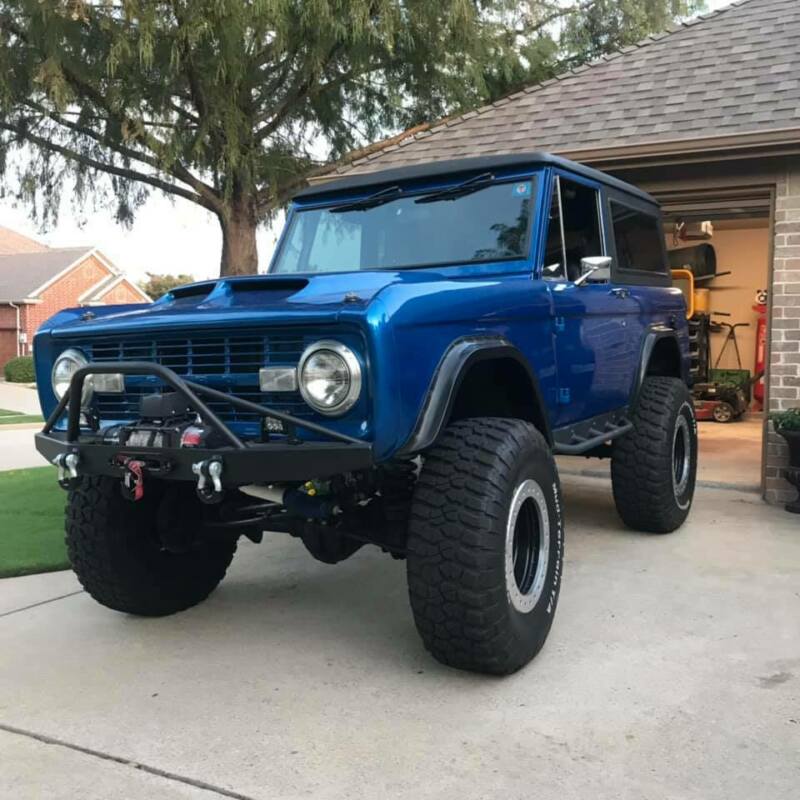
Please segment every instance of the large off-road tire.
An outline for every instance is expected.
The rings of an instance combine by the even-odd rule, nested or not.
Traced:
[[[410,599],[416,625],[427,649],[442,663],[462,669],[502,675],[512,673],[528,663],[543,646],[555,614],[561,579],[564,539],[560,486],[554,460],[544,436],[532,424],[514,419],[480,418],[459,421],[449,426],[427,454],[414,491],[407,548],[407,567]]]
[[[66,536],[69,559],[76,574],[86,591],[101,604],[115,610],[143,616],[163,616],[186,609],[205,599],[223,578],[236,550],[236,537],[212,532],[207,536],[199,535],[199,513],[193,513],[199,504],[191,491],[178,486],[162,489],[151,483],[144,498],[137,502],[128,501],[121,496],[119,481],[103,477],[85,477],[68,494]],[[165,527],[169,533],[170,549],[165,548],[162,537]]]
[[[680,379],[665,377],[647,377],[644,382],[632,415],[633,430],[615,441],[611,464],[613,493],[617,510],[624,523],[635,530],[656,533],[669,533],[678,528],[688,516],[694,495],[698,452],[697,427],[691,395]]]

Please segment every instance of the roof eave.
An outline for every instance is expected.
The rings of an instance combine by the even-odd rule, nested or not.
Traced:
[[[666,163],[718,160],[727,160],[751,158],[755,156],[782,156],[800,153],[800,127],[716,137],[666,140],[658,140],[597,148],[585,148],[557,150],[558,154],[579,162],[589,163],[596,167],[651,166]]]
[[[18,299],[0,299],[0,305],[8,305],[12,304],[19,305],[35,305],[40,304],[43,302],[41,298],[29,297]]]

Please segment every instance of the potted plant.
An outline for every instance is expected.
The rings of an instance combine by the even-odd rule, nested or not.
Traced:
[[[798,499],[785,505],[786,510],[795,513],[800,513],[800,408],[792,408],[785,411],[773,413],[770,417],[776,432],[782,436],[788,445],[790,465],[785,472],[785,479],[799,491]]]

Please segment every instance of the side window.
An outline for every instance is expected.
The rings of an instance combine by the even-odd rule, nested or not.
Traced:
[[[565,277],[574,282],[581,274],[581,260],[586,257],[604,255],[600,221],[598,191],[590,187],[558,177],[556,182],[552,198],[543,272],[545,277]]]
[[[653,216],[631,208],[623,204],[611,201],[612,220],[617,256],[617,265],[620,270],[631,270],[664,273],[666,269],[664,259],[663,238],[657,218]]]
[[[555,178],[549,212],[549,219],[543,266],[543,277],[548,278],[565,278],[565,267],[561,220],[559,179]]]
[[[574,282],[581,274],[581,258],[604,255],[599,214],[598,191],[587,186],[566,180],[560,180],[562,210],[564,233],[564,246],[568,279]]]

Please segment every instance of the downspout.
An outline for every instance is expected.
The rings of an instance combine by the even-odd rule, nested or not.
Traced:
[[[20,323],[21,319],[20,314],[20,306],[15,304],[14,302],[9,301],[8,304],[10,307],[16,310],[16,353],[18,358],[22,355],[20,350],[21,346],[20,339]]]

